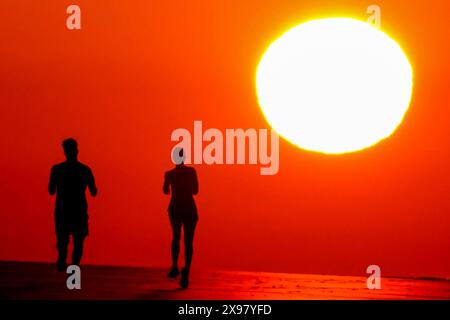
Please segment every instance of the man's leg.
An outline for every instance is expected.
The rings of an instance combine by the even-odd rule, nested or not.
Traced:
[[[83,253],[83,246],[85,238],[88,234],[88,221],[87,217],[79,220],[73,224],[71,228],[73,239],[72,265],[80,265],[81,260]]]
[[[81,260],[83,253],[83,247],[85,236],[84,234],[77,232],[76,231],[73,235],[73,246],[72,261],[72,265],[80,265]]]
[[[56,235],[57,241],[56,245],[58,252],[57,269],[61,272],[65,272],[67,266],[66,262],[67,256],[67,250],[69,242],[69,234],[66,229],[67,229],[64,225],[64,224],[56,222]]]
[[[172,215],[169,216],[172,229],[173,236],[171,246],[172,262],[172,266],[171,270],[168,275],[168,277],[174,277],[178,276],[179,272],[178,267],[178,260],[180,248],[181,230],[182,222],[181,224],[181,219]]]

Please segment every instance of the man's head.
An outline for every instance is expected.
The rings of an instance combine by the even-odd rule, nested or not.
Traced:
[[[75,161],[77,160],[78,152],[78,145],[76,140],[72,138],[67,138],[69,139],[65,139],[62,143],[62,146],[64,150],[64,153],[66,157],[67,161]]]

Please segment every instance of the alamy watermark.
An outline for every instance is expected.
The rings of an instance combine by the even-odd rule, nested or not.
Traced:
[[[368,265],[366,272],[367,274],[371,274],[368,278],[366,282],[367,288],[371,290],[377,289],[381,289],[381,268],[377,265],[370,265],[369,267]]]
[[[172,148],[171,155],[172,163],[179,164],[183,162],[186,164],[194,164],[221,165],[225,164],[230,165],[236,164],[241,165],[247,164],[254,165],[261,164],[260,175],[274,175],[278,173],[279,167],[279,136],[274,130],[262,129],[226,129],[224,134],[221,130],[214,128],[209,128],[203,132],[203,122],[198,120],[193,123],[193,135],[188,129],[182,128],[175,129],[171,135],[171,141],[179,142]],[[180,156],[180,149],[183,149],[184,153]],[[208,143],[204,148],[204,142]]]
[[[368,5],[366,12],[369,16],[366,22],[372,25],[378,29],[381,29],[381,8],[377,5],[373,4],[369,6]]]
[[[79,6],[74,4],[67,7],[66,12],[69,15],[66,20],[66,27],[70,30],[80,30],[81,28],[81,10]]]
[[[71,265],[67,267],[66,273],[69,274],[69,275],[66,281],[66,285],[69,290],[71,290],[75,289],[80,290],[81,288],[81,269],[79,266],[75,265]]]

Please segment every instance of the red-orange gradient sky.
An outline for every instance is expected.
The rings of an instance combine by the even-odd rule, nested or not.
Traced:
[[[273,40],[294,25],[318,17],[347,16],[366,19],[366,9],[373,1],[154,1],[45,1],[3,0],[0,5],[0,174],[0,259],[37,260],[53,261],[56,255],[53,227],[53,199],[46,192],[50,165],[63,160],[60,143],[63,138],[74,136],[80,143],[80,160],[91,166],[98,182],[100,196],[90,200],[90,236],[86,242],[85,263],[163,266],[169,266],[170,230],[166,210],[169,199],[161,192],[163,173],[170,168],[171,131],[177,128],[192,128],[193,120],[202,120],[205,128],[268,128],[257,104],[254,81],[256,67],[263,52]],[[450,79],[450,32],[447,24],[450,5],[443,1],[424,1],[375,1],[382,9],[382,28],[399,42],[408,55],[414,70],[414,91],[411,107],[402,125],[391,138],[368,150],[343,156],[328,156],[302,151],[285,141],[280,140],[280,172],[274,176],[260,176],[258,166],[197,166],[201,191],[197,199],[200,217],[193,268],[207,268],[343,274],[364,274],[368,264],[379,264],[383,275],[421,276],[450,276],[450,147],[449,83]],[[65,25],[67,5],[77,3],[82,9],[82,31],[68,31]]]

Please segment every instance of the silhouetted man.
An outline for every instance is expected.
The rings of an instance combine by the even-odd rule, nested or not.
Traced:
[[[93,197],[97,195],[97,189],[91,169],[77,160],[78,154],[78,148],[76,140],[70,138],[63,141],[62,146],[66,157],[66,161],[52,167],[48,189],[50,195],[56,194],[56,201],[54,218],[57,241],[58,258],[57,263],[57,269],[62,272],[66,270],[66,266],[67,250],[71,234],[73,239],[72,265],[79,265],[83,254],[83,243],[85,238],[88,234],[88,225],[87,202],[85,192],[87,187]]]
[[[188,277],[192,259],[193,251],[193,242],[196,225],[198,221],[197,207],[193,196],[198,194],[198,184],[197,175],[195,169],[184,165],[184,156],[183,149],[177,149],[174,154],[174,158],[178,158],[177,164],[175,168],[165,173],[163,189],[164,194],[171,194],[171,198],[168,210],[171,225],[173,233],[173,237],[171,249],[172,251],[172,267],[167,277],[174,278],[180,274],[178,267],[178,259],[180,247],[181,230],[183,226],[184,236],[185,258],[185,265],[181,272],[180,286],[187,289],[189,282]],[[175,154],[178,153],[179,157]]]

